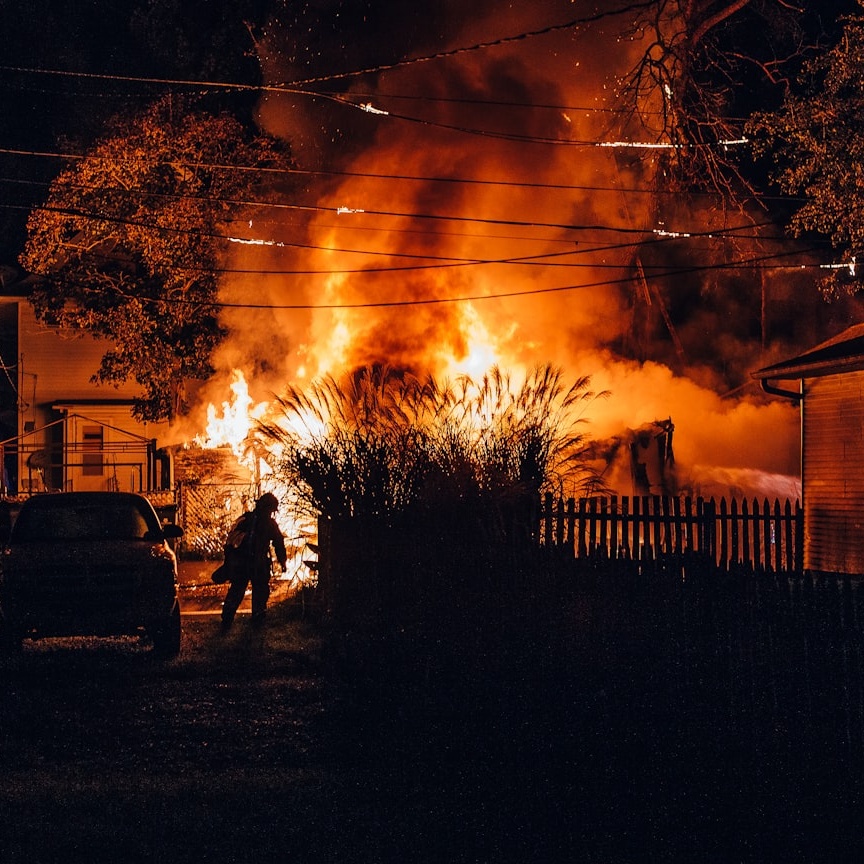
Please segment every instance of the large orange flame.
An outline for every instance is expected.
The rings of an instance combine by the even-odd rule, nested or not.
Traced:
[[[649,151],[636,154],[586,145],[608,139],[618,77],[645,47],[620,38],[620,21],[604,27],[559,32],[474,53],[458,53],[435,65],[407,65],[388,74],[386,89],[419,97],[409,104],[429,122],[407,122],[385,114],[340,109],[338,136],[319,103],[271,93],[259,108],[262,125],[293,143],[299,163],[337,169],[287,191],[291,210],[254,212],[248,230],[260,244],[232,244],[222,298],[241,305],[254,295],[258,309],[227,308],[224,319],[232,334],[216,361],[222,372],[204,398],[223,408],[209,407],[205,443],[226,442],[245,459],[242,441],[268,394],[317,377],[380,363],[446,379],[464,373],[476,378],[495,363],[517,377],[536,364],[552,363],[574,377],[590,375],[594,390],[611,390],[611,399],[591,406],[592,433],[601,438],[671,415],[676,425],[676,461],[704,478],[709,466],[789,477],[798,473],[797,417],[792,405],[761,402],[755,389],[728,400],[717,395],[729,387],[716,369],[734,364],[740,376],[761,364],[758,343],[721,337],[720,317],[695,316],[686,344],[706,353],[669,365],[679,333],[634,330],[635,301],[656,311],[661,299],[649,279],[629,282],[642,232],[668,228],[650,249],[669,249],[675,229],[694,221],[692,211],[677,211],[671,200],[658,215],[649,192],[657,165]],[[534,9],[496,6],[494,18],[474,15],[452,44],[472,44],[508,28],[529,30]],[[283,59],[292,55],[276,27],[269,35],[263,73],[276,82],[295,78]],[[699,211],[700,231],[722,226],[726,213]],[[686,285],[696,295],[722,291],[696,275]],[[641,352],[625,348],[641,337],[648,347]],[[221,402],[227,386],[236,394],[233,403]],[[259,453],[251,470],[262,477]],[[707,352],[724,356],[719,365]]]

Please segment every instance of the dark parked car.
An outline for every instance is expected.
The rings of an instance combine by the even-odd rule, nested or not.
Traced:
[[[9,534],[0,562],[0,631],[4,645],[18,648],[23,639],[44,636],[112,636],[145,632],[157,653],[170,657],[179,653],[181,637],[180,608],[177,593],[177,560],[168,540],[181,536],[182,528],[171,523],[162,525],[150,502],[141,495],[117,492],[72,492],[37,495],[24,502]]]

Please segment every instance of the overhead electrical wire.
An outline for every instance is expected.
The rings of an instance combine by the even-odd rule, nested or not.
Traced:
[[[472,97],[463,97],[394,92],[383,90],[373,92],[352,89],[348,91],[300,90],[300,94],[312,97],[349,97],[369,100],[376,99],[434,104],[478,106],[482,107],[554,111],[559,114],[632,115],[632,109],[624,106],[577,105]],[[104,99],[127,99],[131,98],[152,99],[155,91],[95,91],[60,89],[51,89],[29,85],[13,84],[0,77],[0,88],[17,92],[56,96]],[[23,74],[49,74],[56,70],[47,70],[34,67],[0,67],[0,71],[18,71]],[[662,118],[666,114],[661,110],[640,109],[640,116]],[[725,121],[743,123],[746,117],[725,117]]]
[[[460,185],[568,191],[606,192],[655,195],[660,191],[648,188],[605,186],[489,178],[453,177],[319,169],[309,169],[294,167],[276,168],[268,166],[246,166],[223,163],[186,162],[172,159],[171,164],[192,169],[219,170],[261,173],[268,175],[342,177],[352,179],[365,179],[401,182],[436,183]],[[13,149],[0,147],[0,155],[23,156],[58,159],[67,161],[108,160],[91,154],[80,154],[55,151]],[[26,185],[50,186],[50,182],[0,177],[2,181]],[[167,164],[151,159],[151,165]],[[667,193],[681,196],[680,191]],[[140,157],[136,157],[136,161],[147,162]],[[720,197],[715,193],[707,193],[715,197]]]
[[[656,6],[656,0],[644,0],[644,2],[632,3],[614,10],[598,12],[559,24],[546,26],[514,35],[480,42],[473,44],[384,64],[384,63],[358,70],[294,80],[286,85],[292,87],[356,77],[384,72],[488,49],[567,30],[572,30],[623,14],[652,8]]]
[[[308,84],[339,80],[387,71],[501,46],[561,31],[575,29],[626,13],[648,9],[656,5],[656,0],[643,0],[643,2],[631,3],[618,9],[595,13],[565,22],[469,45],[373,66],[360,69],[269,85],[163,78],[102,73],[87,73],[64,70],[50,70],[4,65],[0,65],[0,71],[36,73],[61,77],[180,86],[202,87],[210,89],[248,91],[307,93],[297,89]]]
[[[660,142],[599,142],[588,140],[573,140],[476,129],[398,114],[376,108],[369,104],[359,104],[340,94],[302,89],[310,84],[334,81],[382,72],[499,46],[557,32],[576,28],[625,13],[650,8],[655,5],[655,0],[646,0],[613,10],[599,12],[566,22],[470,45],[357,70],[330,74],[276,84],[248,84],[112,74],[0,65],[0,71],[97,80],[155,84],[160,86],[187,87],[247,92],[280,93],[326,99],[377,115],[391,116],[401,120],[463,133],[519,142],[561,146],[681,149],[684,145]],[[694,149],[709,148],[717,146],[726,147],[747,143],[746,139],[740,138],[712,143],[692,143],[685,146]]]
[[[627,12],[650,8],[655,5],[653,0],[629,4],[620,8],[510,36],[422,56],[352,71],[268,85],[171,79],[51,70],[9,66],[0,66],[1,71],[128,83],[150,84],[162,87],[191,87],[246,92],[281,93],[326,99],[369,113],[456,131],[517,141],[525,143],[562,144],[574,146],[637,148],[667,148],[673,145],[663,143],[614,141],[603,142],[520,135],[439,123],[433,120],[394,113],[377,108],[370,103],[357,103],[354,99],[363,98],[360,94],[351,94],[351,99],[343,94],[305,89],[310,85],[342,80],[346,78],[381,72],[503,45],[518,41],[578,27]],[[506,220],[435,214],[406,214],[389,211],[363,210],[357,211],[346,208],[324,208],[274,202],[231,201],[226,199],[219,202],[241,206],[272,207],[317,212],[334,212],[338,214],[362,212],[367,215],[380,217],[425,220],[442,220],[459,222],[574,231],[613,231],[643,237],[652,234],[663,234],[665,239],[699,236],[716,236],[718,232],[680,233],[655,229],[629,228],[599,225],[575,225],[563,223]],[[465,266],[500,263],[557,266],[583,266],[578,264],[557,262],[553,264],[543,259],[558,258],[574,254],[573,250],[503,259],[455,259],[451,257],[386,252],[364,249],[340,249],[256,238],[243,238],[206,232],[190,232],[205,236],[245,244],[318,250],[341,254],[360,254],[436,261],[434,264],[380,268],[379,272],[436,267]],[[441,182],[490,184],[556,189],[598,191],[656,194],[656,190],[629,190],[613,187],[581,187],[562,184],[535,184],[473,179],[433,178]],[[317,174],[335,174],[342,173],[346,176],[363,176],[403,181],[412,180],[430,182],[430,178],[421,178],[393,175],[365,175],[352,172],[310,172]],[[76,155],[2,149],[0,153],[75,158],[89,158]],[[363,268],[359,270],[328,271],[272,271],[279,274],[312,275],[318,273],[351,272],[372,272],[377,268]],[[744,139],[693,145],[699,147],[726,146],[749,143]],[[69,214],[111,221],[110,217],[69,210]],[[419,96],[409,97],[379,93],[374,98],[425,98]],[[218,167],[233,170],[261,170],[245,167],[227,165]],[[762,223],[758,226],[751,224],[742,229],[750,231],[772,223]],[[544,107],[559,110],[561,106],[531,106],[524,107]],[[250,271],[263,275],[270,271]],[[537,238],[526,238],[542,242],[547,242]],[[219,272],[248,272],[227,270]],[[148,226],[161,229],[166,226]],[[458,101],[450,99],[437,101]]]
[[[198,308],[245,309],[250,310],[287,311],[341,310],[424,306],[518,298],[598,288],[605,288],[637,282],[643,277],[638,274],[627,277],[586,283],[540,288],[530,288],[482,294],[461,295],[453,297],[414,298],[401,300],[327,303],[244,303],[223,301],[215,298],[211,300],[195,300],[174,297],[166,298],[148,297],[113,289],[117,295],[150,305],[187,306]],[[741,269],[763,269],[756,266],[764,262],[806,254],[799,250],[743,258],[737,261],[667,269],[664,273],[644,274],[648,278],[666,278],[697,273]],[[781,269],[802,269],[815,265],[787,265]],[[56,276],[41,276],[45,281],[64,282]],[[76,282],[81,287],[92,290]]]
[[[489,178],[453,177],[354,171],[315,168],[255,166],[233,165],[229,163],[215,163],[172,161],[171,164],[195,169],[220,170],[258,173],[266,175],[339,177],[403,182],[436,183],[460,185],[566,191],[605,192],[628,194],[665,195],[680,197],[680,191],[644,187],[605,186]],[[103,157],[88,154],[0,147],[0,155],[46,158],[73,161],[96,160]],[[0,178],[5,182],[48,186],[47,181],[31,181],[14,178]],[[717,198],[722,197],[716,192],[693,192],[687,196]],[[796,200],[783,197],[760,196],[761,200]],[[153,159],[152,165],[164,164]],[[147,161],[139,157],[135,157],[139,161]]]
[[[156,231],[203,237],[250,245],[319,251],[331,254],[365,255],[381,257],[450,262],[446,266],[471,264],[505,263],[504,260],[471,258],[463,259],[457,256],[442,256],[396,251],[342,248],[290,241],[262,240],[255,238],[239,238],[231,235],[152,223],[69,207],[40,206],[29,208],[19,205],[2,204],[1,208],[13,209],[37,210],[116,224],[147,228]],[[687,232],[659,231],[658,229],[595,225],[577,225],[562,223],[539,223],[544,227],[575,231],[604,231],[633,235],[641,238],[654,235],[670,240],[698,237],[706,238],[719,237],[734,238],[737,231],[750,231],[757,227],[770,227],[772,223],[764,222],[698,232]],[[468,217],[449,217],[413,214],[410,218],[433,219],[449,219],[486,224],[505,224],[537,227],[538,223],[501,220],[475,219]],[[525,256],[525,260],[574,254],[575,249],[562,252],[548,253],[532,256]],[[383,215],[377,211],[364,211],[372,214]],[[515,263],[519,259],[509,259]]]
[[[525,289],[487,294],[464,295],[448,298],[415,298],[406,300],[324,304],[248,304],[217,301],[212,304],[200,304],[217,306],[223,308],[282,310],[352,309],[419,306],[507,299],[614,286],[640,281],[641,276],[634,275],[629,277],[579,284],[543,288]],[[759,262],[802,254],[796,250],[772,255],[758,256],[731,263],[692,266],[670,270],[663,273],[645,274],[652,278],[666,278],[709,271],[723,271],[731,269],[750,269]],[[794,269],[803,269],[806,265],[796,265]],[[177,300],[179,304],[185,301]]]
[[[279,92],[326,100],[362,112],[462,134],[526,144],[588,148],[606,148],[648,150],[662,149],[697,150],[720,148],[726,149],[750,143],[744,136],[730,139],[722,139],[715,142],[691,142],[684,144],[671,142],[614,140],[610,141],[597,141],[590,139],[572,139],[561,137],[542,136],[478,128],[438,121],[425,117],[419,117],[378,108],[370,103],[362,103],[343,95],[324,91],[311,91],[299,89],[282,88]],[[53,70],[41,70],[33,69],[29,71],[47,74],[71,74]],[[267,90],[272,89],[272,85],[263,85],[258,89]],[[95,73],[74,73],[86,77]],[[169,79],[165,79],[165,84],[177,84]],[[151,79],[138,79],[146,82]],[[120,76],[125,80],[127,76]]]
[[[146,228],[151,230],[203,237],[260,247],[308,249],[342,254],[381,255],[415,258],[434,257],[422,254],[414,254],[356,248],[343,248],[291,241],[239,236],[155,223],[72,207],[63,207],[48,205],[37,205],[32,207],[3,203],[0,208],[47,212],[105,222]],[[656,229],[646,229],[597,224],[559,223],[519,220],[510,220],[435,214],[401,214],[391,211],[363,210],[363,215],[369,215],[451,222],[462,222],[497,226],[502,225],[525,227],[552,228],[558,230],[612,232],[642,237],[656,233]],[[291,209],[312,210],[316,212],[337,213],[339,208],[308,207],[296,205]],[[751,230],[755,227],[751,224],[728,229],[722,229],[718,232],[727,235],[736,230]],[[686,232],[691,235],[711,236],[712,232]],[[664,232],[668,235],[675,234],[679,239],[685,232]]]

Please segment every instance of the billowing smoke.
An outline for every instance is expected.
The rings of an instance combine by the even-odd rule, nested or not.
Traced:
[[[790,304],[795,284],[782,278],[764,284],[753,271],[712,271],[710,262],[742,253],[740,248],[673,234],[721,230],[746,221],[706,203],[664,207],[649,192],[654,164],[651,152],[592,146],[620,134],[614,100],[617,76],[625,72],[642,46],[619,38],[626,20],[619,18],[508,42],[499,37],[531,32],[589,14],[598,4],[550,0],[528,4],[435,2],[427,17],[420,2],[408,12],[378,4],[375,18],[326,2],[272,22],[260,45],[265,74],[274,84],[399,62],[406,58],[442,53],[442,58],[304,86],[343,92],[355,108],[323,97],[268,93],[259,107],[262,125],[292,142],[299,172],[284,190],[285,207],[254,214],[246,234],[261,244],[233,246],[226,275],[223,291],[226,302],[299,307],[226,310],[232,334],[217,359],[224,376],[203,397],[219,403],[233,369],[243,369],[258,400],[286,384],[376,361],[444,377],[463,371],[480,376],[493,362],[514,370],[552,361],[574,377],[589,374],[596,389],[612,393],[591,408],[592,432],[601,437],[659,418],[673,418],[678,469],[696,484],[718,482],[745,492],[767,484],[786,496],[799,469],[796,408],[761,397],[747,373],[776,357],[806,348],[811,334],[800,329],[802,300]],[[675,280],[656,280],[657,271],[686,261],[694,271]],[[807,303],[816,302],[814,288],[803,286]],[[456,53],[452,49],[482,44],[487,47]]]

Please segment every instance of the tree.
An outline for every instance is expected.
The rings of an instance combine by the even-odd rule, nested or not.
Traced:
[[[168,96],[130,120],[119,121],[113,131],[53,181],[45,205],[34,210],[28,222],[28,239],[20,261],[33,274],[43,277],[30,296],[37,318],[49,325],[81,331],[111,342],[92,380],[105,384],[136,380],[144,390],[134,409],[137,418],[151,420],[171,418],[183,410],[184,381],[206,379],[212,372],[209,357],[226,334],[218,320],[216,269],[228,219],[238,217],[238,201],[255,186],[261,173],[247,169],[287,166],[288,153],[277,140],[250,134],[233,116],[195,111],[185,100]]]
[[[791,232],[798,237],[811,232],[828,237],[845,267],[834,269],[820,281],[823,291],[828,297],[860,291],[862,282],[855,262],[864,260],[864,120],[864,16],[850,16],[846,20],[842,35],[838,43],[806,64],[797,89],[789,91],[780,110],[760,113],[751,118],[747,128],[757,154],[769,157],[774,165],[774,177],[786,194],[803,197],[803,202],[794,208],[789,225]]]
[[[637,149],[618,159],[644,174],[655,190],[651,223],[658,224],[674,217],[676,207],[711,227],[730,227],[729,217],[753,227],[749,232],[721,234],[715,239],[704,238],[709,250],[701,252],[700,266],[707,260],[752,259],[771,252],[760,245],[772,203],[767,197],[764,164],[754,163],[745,135],[746,120],[754,111],[774,109],[781,101],[789,80],[837,28],[837,17],[853,0],[826,0],[818,4],[793,4],[785,0],[655,0],[637,11],[626,35],[636,59],[618,85],[623,137],[657,145],[653,150]],[[682,369],[701,355],[702,345],[686,335],[703,331],[688,327],[688,317],[704,315],[708,293],[716,293],[728,307],[728,297],[738,292],[742,275],[724,268],[664,280],[644,275],[652,260],[669,264],[670,247],[658,247],[653,236],[645,237],[649,242],[636,248],[634,259],[633,318],[647,333],[662,327],[670,367]],[[768,310],[769,281],[765,269],[759,269],[756,292],[750,278],[745,289],[758,303],[762,345],[767,345],[770,316]],[[731,390],[742,384],[737,370],[725,364],[716,370]],[[749,340],[747,314],[736,317],[742,340]],[[645,342],[633,339],[632,355],[644,359],[638,347]],[[700,304],[688,302],[698,284]],[[651,352],[657,352],[657,339],[651,341]],[[687,193],[710,193],[696,198]]]
[[[725,142],[741,140],[743,121],[754,109],[770,107],[810,46],[817,45],[847,0],[828,0],[812,11],[783,0],[657,0],[640,13],[625,36],[642,50],[619,86],[619,96],[635,133],[665,147],[658,160],[657,180],[673,188],[717,191],[735,201],[758,193],[739,158],[740,148],[725,146]]]

